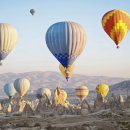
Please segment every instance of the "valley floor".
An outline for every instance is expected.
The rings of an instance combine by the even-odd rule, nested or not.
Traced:
[[[130,117],[129,112],[124,112],[114,113],[108,110],[104,110],[97,112],[83,116],[81,115],[57,115],[48,117],[44,117],[39,115],[35,116],[12,115],[1,115],[0,118],[0,129],[3,130],[130,130]]]

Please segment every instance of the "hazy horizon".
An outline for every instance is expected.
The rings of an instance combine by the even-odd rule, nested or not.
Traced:
[[[61,76],[63,76],[60,71],[51,71],[47,70],[49,71],[27,71],[23,72],[25,71],[19,72],[10,72],[0,73],[0,75],[5,74],[11,73],[14,74],[18,74],[31,73],[42,73],[40,72],[44,73],[49,72],[54,73],[52,72],[61,74]],[[119,76],[113,76],[99,75],[90,75],[77,73],[73,73],[73,75],[80,75],[84,76],[97,77],[105,77],[118,78],[128,78],[129,80],[130,77],[125,77],[121,76],[123,77]],[[72,75],[72,77],[73,77],[73,76]]]

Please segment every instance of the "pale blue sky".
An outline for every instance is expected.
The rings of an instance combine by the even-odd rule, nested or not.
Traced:
[[[120,49],[117,50],[114,43],[107,35],[104,31],[101,24],[101,20],[103,15],[108,11],[114,9],[121,9],[126,11],[130,14],[130,1],[128,0],[123,1],[115,0],[55,0],[0,0],[0,23],[9,23],[13,25],[17,29],[19,37],[17,46],[3,62],[3,66],[0,69],[0,73],[13,72],[43,71],[59,71],[58,67],[59,63],[53,56],[49,51],[46,45],[45,40],[45,34],[49,26],[56,22],[63,21],[72,21],[76,22],[80,24],[85,28],[87,36],[87,44],[83,52],[75,62],[76,66],[74,74],[75,73],[89,75],[93,75],[97,76],[99,75],[125,77],[130,77],[130,31],[120,45]],[[36,11],[36,15],[32,17],[29,11],[33,7]]]

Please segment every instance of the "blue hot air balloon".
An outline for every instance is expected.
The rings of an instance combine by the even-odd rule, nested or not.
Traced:
[[[35,15],[35,11],[36,12],[34,9],[30,9],[30,13],[33,15]]]
[[[80,24],[73,22],[58,22],[49,27],[49,28],[46,33],[46,43],[48,47],[51,52],[62,65],[67,69],[70,65],[74,64],[73,63],[79,55],[80,55],[84,48],[86,43],[86,36],[85,32],[83,28]]]
[[[7,83],[6,85],[5,83],[4,90],[4,91],[9,98],[11,98],[15,95],[16,91],[14,87],[14,84],[12,83]]]

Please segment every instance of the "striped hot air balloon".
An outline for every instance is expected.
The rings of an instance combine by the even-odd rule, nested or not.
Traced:
[[[86,42],[86,36],[85,32],[83,28],[80,24],[73,22],[58,22],[49,27],[49,28],[46,33],[46,43],[48,47],[51,52],[62,65],[67,68],[71,65],[73,64],[76,59],[82,52],[85,46]]]
[[[82,101],[88,96],[89,92],[88,88],[85,86],[81,86],[79,87],[75,90],[75,92],[76,96],[80,98],[81,102]]]
[[[11,25],[6,23],[0,23],[0,65],[2,64],[1,61],[2,60],[4,60],[15,47],[17,42],[18,36],[16,29]]]
[[[130,15],[126,12],[122,10],[112,10],[108,12],[102,17],[102,25],[105,31],[109,36],[115,43],[117,46],[118,49],[120,43],[126,35],[127,33],[130,29]]]

